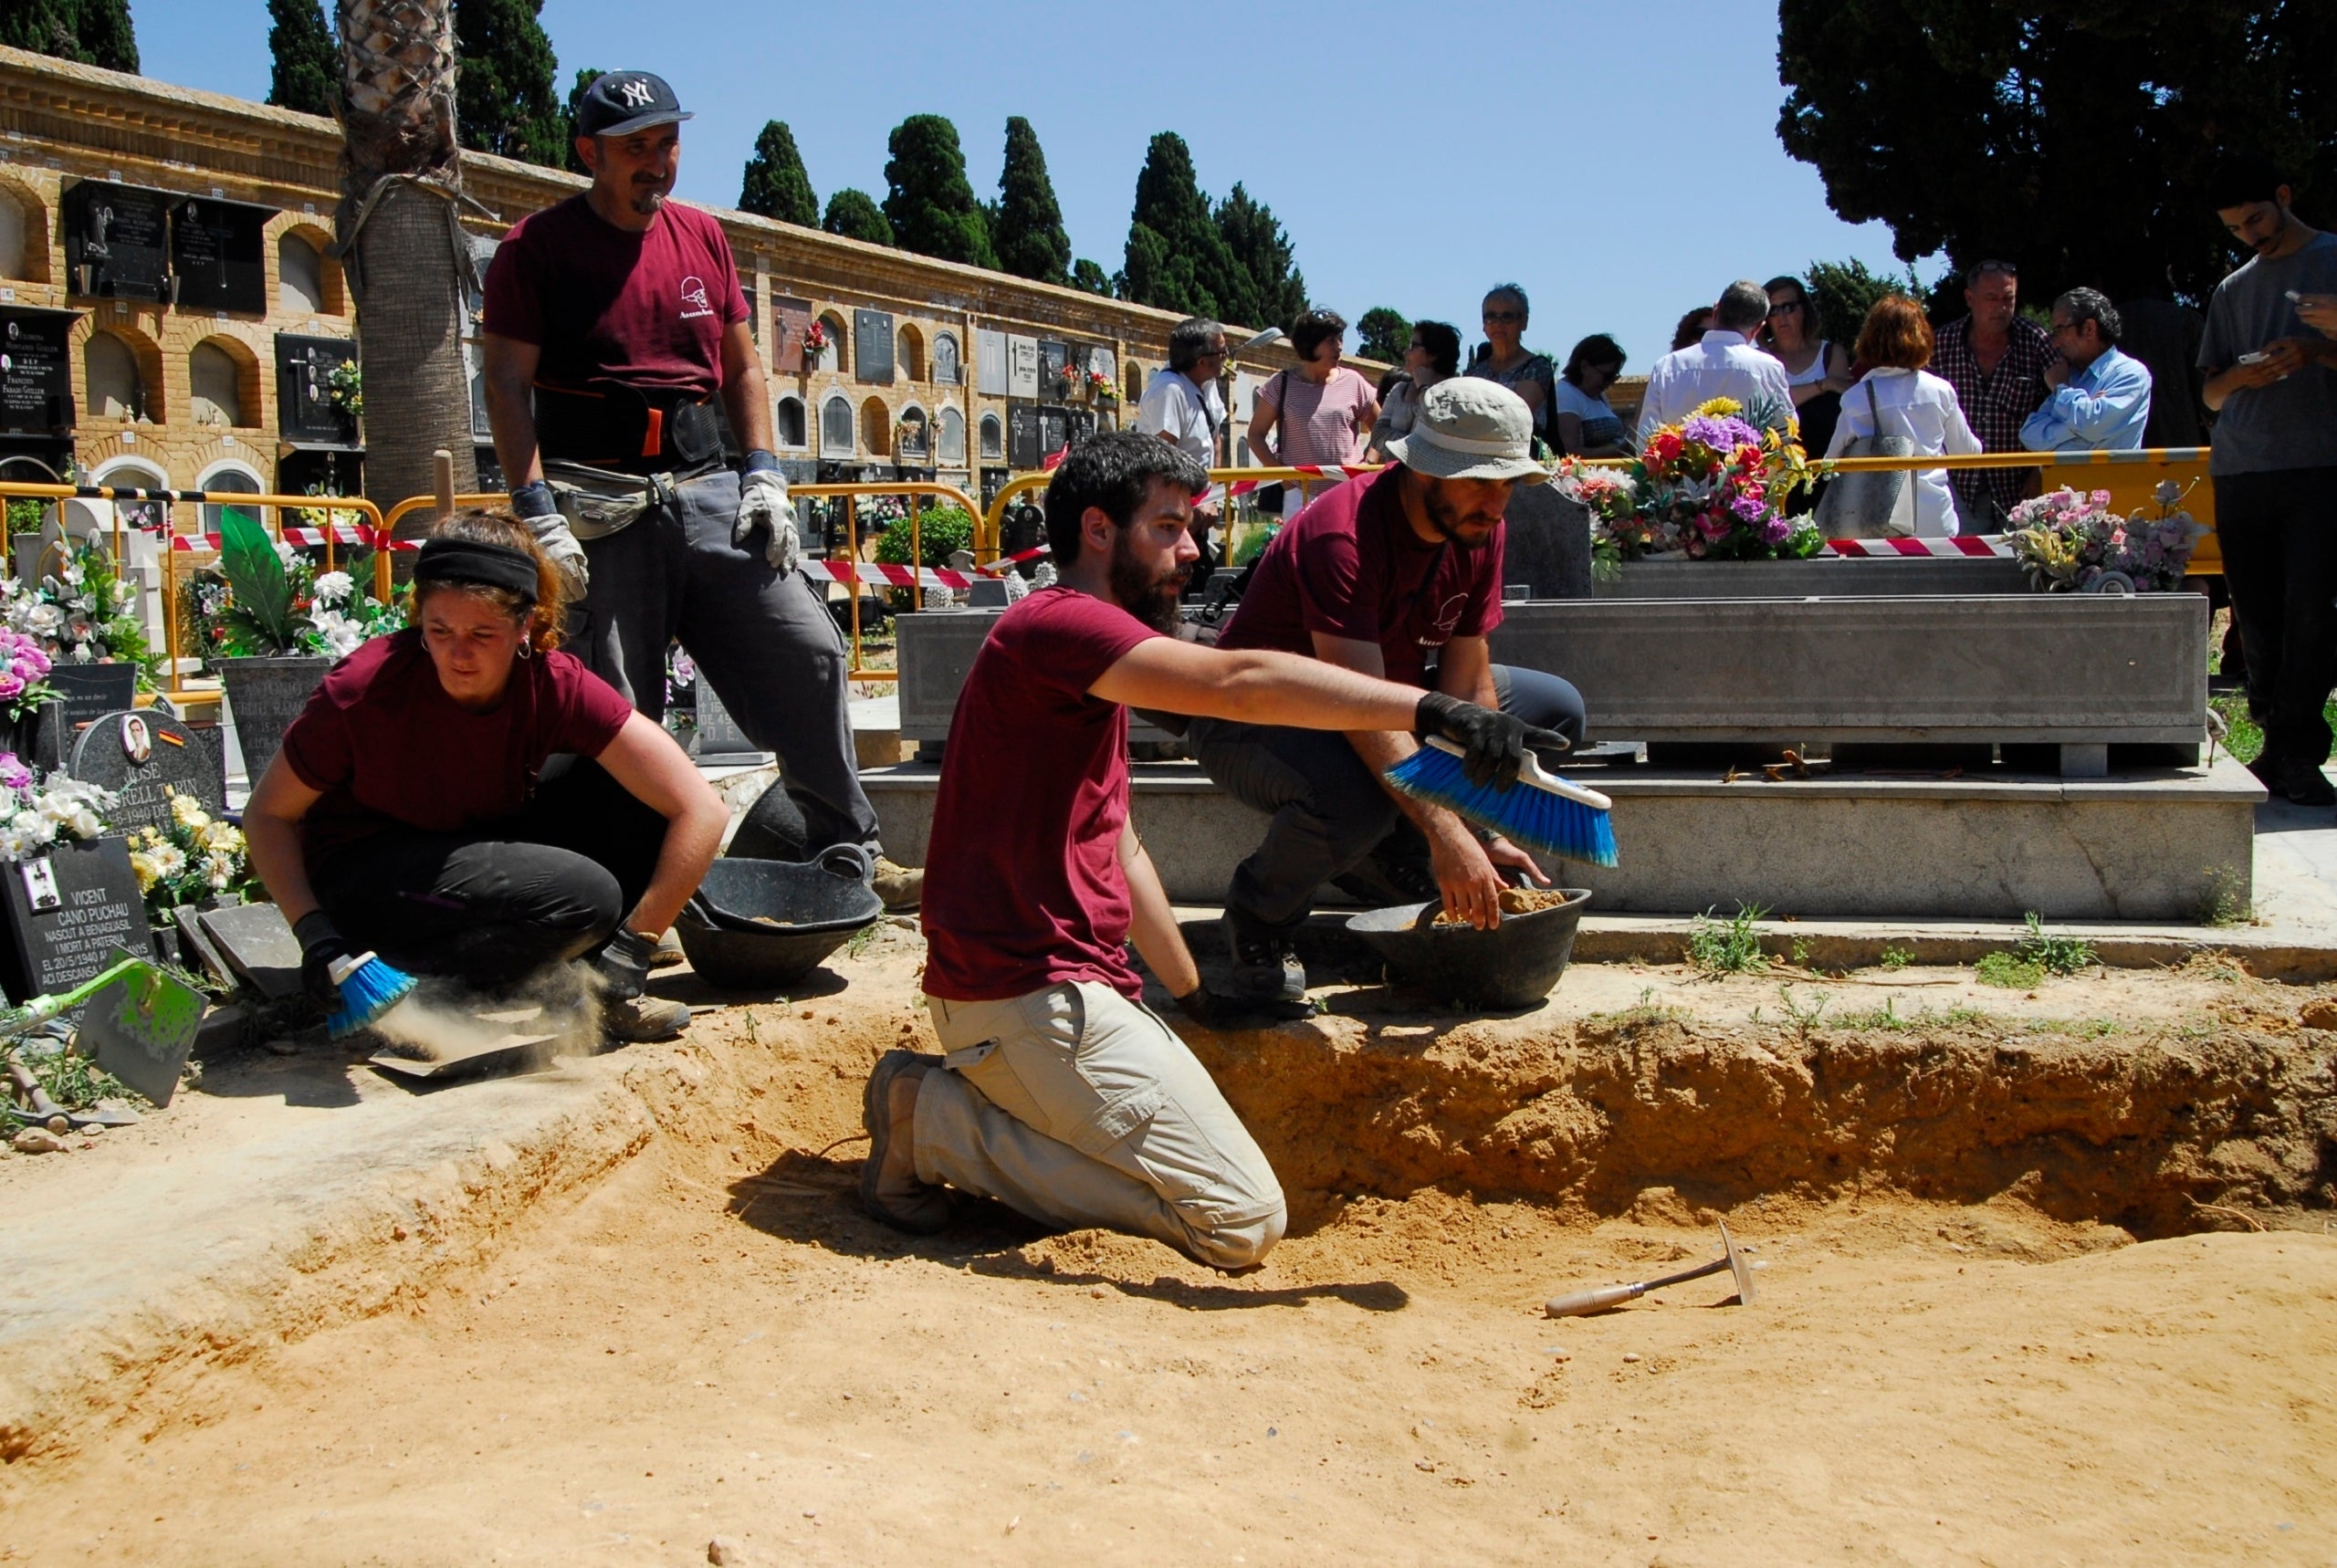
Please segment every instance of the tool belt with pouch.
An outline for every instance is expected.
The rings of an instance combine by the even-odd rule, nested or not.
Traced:
[[[534,402],[545,479],[559,510],[579,539],[599,539],[622,530],[653,509],[671,503],[677,486],[723,465],[720,414],[712,402],[677,399],[666,403],[636,389],[613,383],[583,392],[537,385]]]

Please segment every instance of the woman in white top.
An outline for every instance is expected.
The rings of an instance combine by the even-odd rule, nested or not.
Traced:
[[[1620,421],[1603,395],[1619,375],[1627,355],[1609,334],[1593,334],[1577,342],[1554,389],[1552,443],[1560,455],[1582,457],[1629,456],[1633,450]]]
[[[1383,390],[1380,414],[1374,423],[1366,460],[1383,464],[1391,460],[1385,443],[1410,432],[1417,416],[1420,395],[1431,387],[1458,374],[1461,342],[1457,328],[1441,321],[1424,320],[1413,324],[1410,345],[1403,361],[1402,374]]]
[[[1842,396],[1841,413],[1825,455],[1840,456],[1853,439],[1879,434],[1910,438],[1916,455],[1977,455],[1983,447],[1970,429],[1952,385],[1924,369],[1933,357],[1934,335],[1921,307],[1912,299],[1892,295],[1876,302],[1861,328],[1856,355],[1871,370]],[[1956,512],[1945,469],[1927,469],[1912,474],[1913,528],[1894,517],[1892,530],[1927,537],[1949,537],[1957,533]]]

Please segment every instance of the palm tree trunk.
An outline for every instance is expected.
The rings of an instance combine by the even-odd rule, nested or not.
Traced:
[[[383,507],[434,489],[433,450],[453,453],[456,492],[477,489],[469,389],[461,340],[470,263],[456,215],[460,192],[455,109],[456,57],[449,0],[337,0],[343,69],[342,199],[337,214],[338,249],[359,311],[368,436],[364,492]]]

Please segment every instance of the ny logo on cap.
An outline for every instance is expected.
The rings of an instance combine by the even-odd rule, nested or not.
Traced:
[[[618,89],[628,106],[636,109],[649,107],[654,101],[654,92],[647,83],[637,79],[624,81]]]

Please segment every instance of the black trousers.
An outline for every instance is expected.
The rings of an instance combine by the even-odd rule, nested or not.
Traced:
[[[2337,465],[2217,476],[2213,481],[2225,575],[2246,661],[2246,684],[2250,715],[2265,731],[2265,759],[2320,766],[2331,756],[2332,734],[2322,709],[2337,682]]]
[[[1226,903],[1263,925],[1293,929],[1311,913],[1315,891],[1374,857],[1426,861],[1427,843],[1341,732],[1196,720],[1188,735],[1198,758],[1213,781],[1272,819],[1263,842],[1234,873]],[[1582,697],[1568,681],[1544,672],[1496,664],[1492,670],[1501,707],[1532,725],[1556,731],[1578,746],[1586,733],[1587,717]]]
[[[667,821],[625,790],[595,762],[560,757],[549,762],[535,796],[521,815],[487,831],[450,835],[396,829],[339,850],[310,873],[321,906],[350,942],[413,974],[456,977],[487,990],[515,984],[558,962],[582,956],[604,945],[646,889],[663,847]]]

